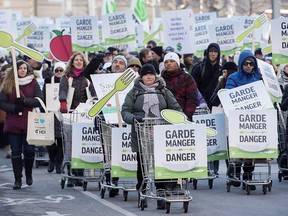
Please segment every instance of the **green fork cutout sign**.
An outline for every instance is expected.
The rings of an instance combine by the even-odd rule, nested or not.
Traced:
[[[15,41],[14,40],[11,34],[7,33],[9,32],[0,31],[0,39],[1,37],[0,43],[0,47],[2,47],[7,49],[11,47],[12,47],[23,53],[33,59],[37,61],[42,62],[44,58],[42,54],[41,53],[27,47],[20,44]]]

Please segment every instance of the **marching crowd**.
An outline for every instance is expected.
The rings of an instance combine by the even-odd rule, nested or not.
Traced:
[[[35,97],[39,97],[46,103],[46,84],[53,83],[59,83],[59,109],[62,114],[74,109],[81,103],[85,102],[90,98],[97,97],[90,75],[102,73],[123,73],[127,68],[131,68],[139,75],[135,81],[134,86],[126,96],[121,112],[124,122],[131,125],[131,144],[132,151],[137,153],[137,190],[141,186],[143,179],[141,171],[141,163],[136,134],[133,123],[135,119],[141,123],[145,117],[159,117],[162,109],[171,109],[183,112],[190,121],[197,107],[206,108],[211,110],[213,106],[222,106],[217,94],[218,90],[223,88],[230,89],[263,79],[258,68],[256,57],[272,64],[271,59],[263,55],[260,48],[256,49],[254,53],[244,51],[233,56],[221,56],[221,51],[219,45],[215,43],[209,44],[201,59],[197,57],[192,53],[181,55],[175,51],[173,47],[169,46],[165,48],[159,46],[153,41],[149,41],[146,47],[139,52],[129,52],[112,47],[102,52],[89,54],[87,61],[84,54],[76,51],[71,57],[68,63],[54,61],[50,62],[46,61],[41,63],[35,61],[27,56],[19,57],[16,63],[20,95],[16,95],[16,87],[11,58],[0,58],[1,77],[0,82],[0,144],[5,150],[7,159],[11,157],[15,181],[12,189],[20,189],[22,185],[22,171],[24,167],[27,186],[33,184],[32,169],[35,157],[35,146],[29,145],[26,140],[28,111],[41,106],[39,102]],[[53,172],[55,167],[56,173],[61,174],[63,155],[62,141],[60,123],[55,117],[55,143],[47,148],[49,158],[48,173]],[[288,91],[288,64],[278,66],[277,77],[284,93],[281,108],[287,111]],[[253,171],[253,165],[248,160],[243,167],[243,179],[250,179]],[[35,70],[40,71],[45,83],[42,90],[36,80]],[[68,178],[67,187],[82,186],[82,181]],[[219,161],[214,161],[209,163],[215,175],[218,176]],[[67,104],[68,100],[68,92],[71,87],[75,88],[71,104]],[[72,169],[72,173],[76,176],[83,176],[83,169]],[[118,192],[115,188],[109,191],[109,197],[117,196]],[[157,208],[162,209],[166,207],[159,200]],[[156,182],[156,188],[164,188],[167,186]],[[237,167],[238,178],[240,178],[241,163]],[[117,185],[118,178],[112,178],[112,182]],[[237,181],[233,186],[240,186]],[[136,99],[134,92],[138,92]],[[177,187],[176,183],[171,187]]]

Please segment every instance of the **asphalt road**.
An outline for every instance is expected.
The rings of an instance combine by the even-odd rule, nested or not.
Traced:
[[[61,174],[51,173],[46,173],[47,166],[34,167],[33,171],[34,183],[30,187],[24,184],[22,190],[12,190],[14,179],[10,160],[4,158],[4,153],[2,149],[0,151],[0,215],[3,216],[69,216],[78,216],[82,215],[89,216],[140,215],[150,215],[150,216],[167,214],[165,210],[156,210],[156,200],[148,200],[148,207],[143,212],[137,206],[137,192],[129,192],[128,199],[125,203],[120,190],[120,195],[113,198],[108,197],[108,192],[105,193],[104,199],[100,199],[100,193],[98,189],[98,182],[89,182],[85,192],[82,187],[69,188],[65,186],[62,190],[60,185],[61,179]],[[214,179],[213,184],[213,189],[208,189],[208,180],[199,180],[197,186],[197,190],[194,190],[192,184],[189,184],[191,194],[193,199],[189,204],[188,213],[185,214],[181,203],[171,203],[170,215],[221,216],[236,215],[271,216],[283,216],[287,214],[287,203],[288,181],[279,182],[277,177],[278,167],[276,163],[272,163],[272,177],[273,181],[272,190],[263,196],[262,187],[258,186],[256,191],[251,191],[250,195],[246,195],[246,192],[239,188],[231,187],[229,194],[226,190],[226,167],[224,161],[220,161],[220,167],[219,178]]]

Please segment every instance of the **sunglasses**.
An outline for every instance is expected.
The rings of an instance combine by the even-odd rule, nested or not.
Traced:
[[[55,69],[55,73],[61,72],[65,71],[62,69]]]
[[[139,65],[133,65],[135,64],[129,66],[132,67],[136,67],[140,68]]]
[[[151,49],[152,47],[153,46],[148,46],[145,48]]]
[[[255,66],[254,62],[244,62],[243,65],[246,66],[251,65],[249,66],[253,67]]]

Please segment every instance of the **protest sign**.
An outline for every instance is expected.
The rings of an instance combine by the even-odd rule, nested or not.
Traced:
[[[112,148],[111,171],[112,177],[126,177],[124,178],[136,177],[137,165],[137,156],[135,152],[132,152],[131,145],[131,127],[128,127],[124,128],[112,128]]]
[[[211,24],[214,22],[212,21],[217,19],[217,15],[216,12],[207,12],[209,13],[195,14],[193,16],[194,24],[198,24],[202,23]]]
[[[67,148],[72,148],[72,158],[71,162],[72,164],[72,168],[82,168],[86,169],[103,168],[103,162],[104,158],[103,153],[103,149],[100,140],[100,134],[98,128],[95,127],[93,123],[78,123],[76,122],[72,124],[72,146],[64,146]]]
[[[222,105],[224,109],[225,114],[229,117],[229,110],[252,110],[257,109],[255,110],[264,109],[272,109],[274,108],[272,103],[265,86],[264,87],[263,81],[260,80],[249,84],[244,85],[231,89],[225,89],[219,90],[218,95]]]
[[[62,31],[64,30],[65,32],[65,34],[71,34],[71,25],[70,23],[71,21],[69,17],[57,17],[59,18],[55,18],[55,29]]]
[[[288,18],[283,18],[281,19],[275,19],[271,20],[271,40],[273,45],[272,48],[273,58],[272,60],[274,64],[287,64],[288,62],[288,44],[287,40],[288,32]]]
[[[181,124],[177,125],[157,125],[153,127],[154,143],[155,171],[155,179],[180,178],[192,178],[207,177],[207,157],[206,126],[203,124]]]
[[[217,114],[197,115],[193,115],[193,121],[197,124],[204,124],[208,127],[217,131],[216,135],[211,136],[207,136],[207,149],[208,161],[221,160],[226,159],[228,158],[227,147],[227,142],[225,120],[225,116],[222,112]]]
[[[55,111],[59,110],[60,106],[59,99],[59,83],[47,83],[46,85],[45,83],[46,93],[46,106],[49,111]]]
[[[233,136],[229,136],[229,152],[231,158],[277,158],[278,156],[277,147],[278,143],[277,122],[277,110],[230,110],[229,117],[229,125],[230,135],[233,130]]]
[[[183,10],[164,11],[162,14],[163,25],[165,38],[165,44],[166,44],[176,49],[175,51],[181,53],[181,54],[190,53],[195,53],[196,49],[193,38],[193,20],[192,15],[193,13],[191,9]]]
[[[71,24],[72,48],[75,51],[80,51],[84,52],[91,51],[99,51],[99,35],[98,24],[98,20],[97,16],[72,16],[70,24]]]

